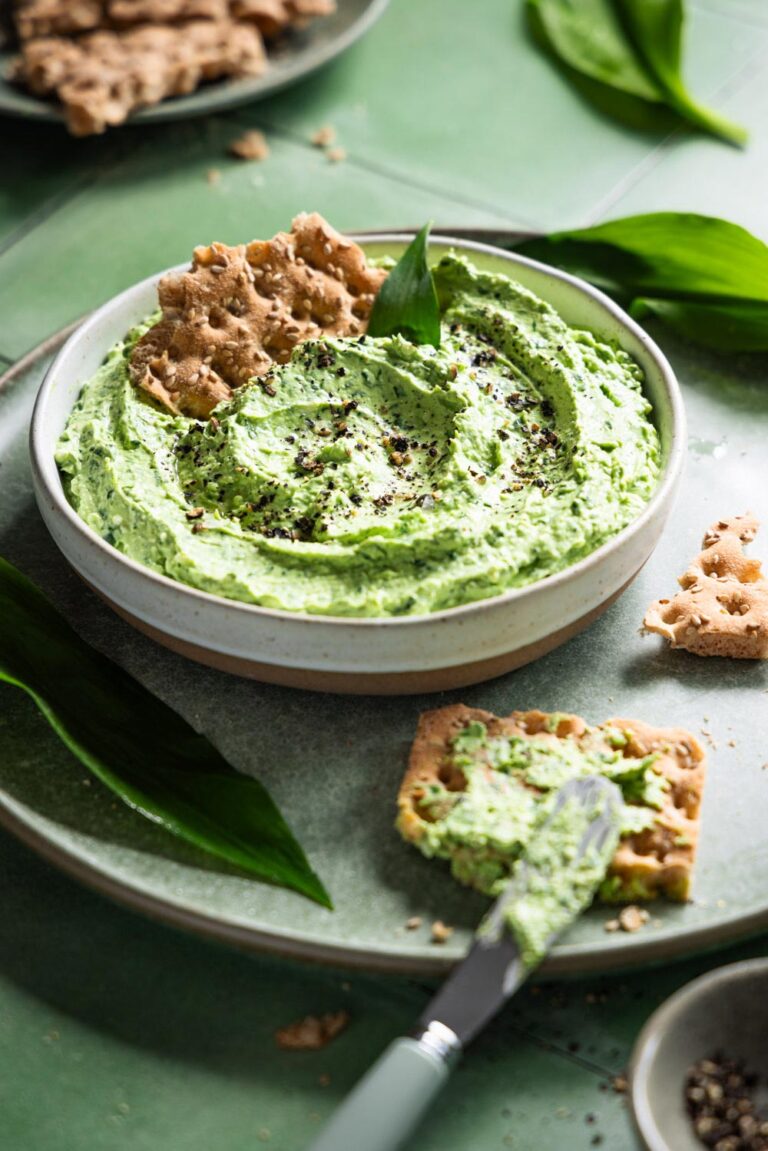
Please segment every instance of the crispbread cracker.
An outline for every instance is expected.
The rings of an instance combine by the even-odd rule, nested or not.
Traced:
[[[451,761],[451,743],[472,720],[485,724],[489,737],[512,736],[547,742],[569,739],[594,742],[601,732],[619,729],[629,740],[621,750],[624,756],[639,759],[654,752],[658,757],[651,768],[670,783],[652,828],[622,837],[608,873],[610,900],[633,901],[662,894],[679,902],[689,897],[699,829],[699,813],[705,777],[705,751],[689,732],[679,728],[656,729],[636,720],[614,719],[591,729],[581,717],[557,713],[557,717],[535,710],[499,717],[480,709],[457,704],[422,714],[398,797],[398,827],[403,837],[417,844],[428,828],[421,800],[430,784],[439,782],[450,791],[463,791],[466,782],[461,768]]]
[[[279,35],[291,27],[301,28],[313,19],[329,15],[336,10],[336,0],[230,0],[231,12],[239,19],[253,21],[266,39],[271,39]]]
[[[84,32],[146,23],[163,24],[193,19],[223,20],[231,17],[253,23],[265,37],[273,38],[292,26],[302,26],[311,19],[328,15],[335,10],[335,0],[20,0],[14,7],[14,18],[19,38],[25,40],[40,37],[76,35]]]
[[[22,0],[14,7],[14,19],[19,37],[22,41],[38,37],[69,36],[89,31],[146,23],[163,24],[194,19],[227,19],[230,15],[230,0]]]
[[[231,16],[229,0],[107,0],[106,8],[109,20],[115,25],[124,26],[140,23],[167,24],[195,19],[226,20]]]
[[[95,29],[104,25],[106,0],[17,0],[13,10],[14,21],[19,38],[23,41],[37,37],[44,37],[75,34]]]
[[[744,546],[754,540],[759,524],[754,517],[748,514],[718,521],[704,536],[703,550],[678,581],[682,589],[671,599],[660,599],[649,606],[644,619],[645,629],[664,636],[674,648],[683,648],[697,655],[750,659],[768,659],[768,581],[762,571],[760,560],[744,555]]]
[[[75,136],[102,133],[106,127],[124,122],[134,110],[157,103],[169,96],[185,95],[196,89],[201,82],[227,76],[258,75],[265,69],[266,60],[261,36],[254,26],[228,20],[194,20],[178,25],[140,25],[125,32],[95,31],[76,40],[55,37],[34,39],[23,43],[15,74],[37,95],[55,95],[63,104],[68,127]]]
[[[297,343],[324,335],[353,336],[364,333],[373,300],[387,272],[369,266],[361,248],[335,231],[322,217],[315,213],[296,216],[290,233],[279,233],[272,239],[231,247],[216,243],[195,250],[190,271],[160,280],[159,296],[163,317],[136,345],[131,362],[132,380],[172,411],[202,418],[248,379],[265,374],[275,362],[286,362]]]

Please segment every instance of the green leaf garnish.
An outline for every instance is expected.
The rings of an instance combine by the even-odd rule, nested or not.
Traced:
[[[16,569],[0,557],[0,679],[28,693],[56,733],[84,765],[129,806],[178,837],[249,872],[260,879],[295,890],[328,908],[333,904],[266,789],[257,780],[234,770],[208,740],[113,662],[85,643],[34,585]]]
[[[585,97],[607,115],[641,129],[668,131],[684,123],[708,132],[737,145],[746,142],[746,131],[698,103],[687,91],[682,75],[683,0],[527,0],[528,23],[538,44],[561,65]]]
[[[416,344],[440,345],[440,315],[438,299],[432,275],[427,260],[427,245],[431,224],[426,224],[408,246],[381,286],[373,306],[367,328],[368,336],[379,337],[400,334]]]
[[[614,296],[638,318],[653,315],[691,341],[721,351],[768,352],[768,247],[744,228],[724,220],[690,213],[662,212],[622,218],[590,228],[552,234],[521,243],[519,251],[585,278]]]

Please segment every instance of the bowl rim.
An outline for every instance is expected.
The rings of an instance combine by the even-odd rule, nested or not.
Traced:
[[[685,460],[686,415],[679,384],[667,357],[643,328],[602,291],[579,277],[494,245],[436,233],[430,236],[431,244],[501,258],[514,265],[522,265],[565,284],[591,299],[641,345],[656,369],[671,412],[671,439],[657,487],[639,516],[587,556],[556,573],[519,588],[513,588],[493,596],[433,612],[396,616],[347,616],[291,611],[259,605],[205,591],[156,571],[121,552],[105,541],[81,518],[66,497],[52,447],[47,442],[43,419],[46,401],[68,359],[82,340],[97,333],[105,317],[139,291],[156,286],[163,276],[189,269],[188,261],[147,276],[106,301],[86,317],[69,336],[48,369],[36,396],[30,426],[30,453],[34,479],[72,529],[105,556],[105,562],[116,561],[142,579],[192,598],[197,604],[228,608],[251,616],[283,622],[322,624],[330,628],[352,627],[356,629],[407,628],[467,619],[494,606],[525,602],[543,588],[553,589],[598,567],[604,558],[661,512],[673,494]],[[367,232],[355,231],[344,233],[363,247],[368,243],[407,244],[414,238],[415,231]]]
[[[645,1023],[633,1047],[629,1068],[631,1113],[636,1126],[649,1151],[675,1151],[661,1132],[656,1122],[652,1094],[649,1090],[650,1073],[658,1053],[662,1036],[676,1023],[694,1009],[701,997],[719,988],[723,989],[743,979],[758,974],[768,977],[768,957],[755,957],[715,968],[697,977],[679,989],[660,1004]]]

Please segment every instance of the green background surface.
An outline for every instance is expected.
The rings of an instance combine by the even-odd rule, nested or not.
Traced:
[[[123,131],[103,140],[72,142],[56,128],[3,121],[0,132],[0,362],[11,363],[50,332],[157,268],[183,261],[194,244],[216,238],[231,242],[273,232],[299,210],[318,208],[342,229],[417,225],[430,217],[440,225],[574,226],[633,211],[682,207],[726,215],[768,239],[765,187],[768,176],[768,12],[762,0],[701,0],[692,6],[687,70],[695,93],[752,131],[745,153],[683,132],[665,139],[629,132],[592,111],[526,40],[517,0],[394,0],[377,27],[341,61],[271,102],[195,122]],[[390,1038],[410,1027],[428,991],[414,980],[364,977],[231,953],[144,921],[77,887],[4,834],[0,839],[0,1146],[18,1151],[231,1151],[262,1146],[299,1151],[332,1107]],[[415,1146],[424,1151],[635,1149],[624,1101],[604,1084],[624,1067],[639,1027],[665,996],[712,963],[766,951],[765,938],[731,951],[625,977],[529,987],[477,1042]],[[298,1016],[342,1007],[353,1015],[349,1029],[323,1053],[286,1053],[275,1049],[273,1031]],[[266,129],[273,153],[260,165],[227,158],[227,141],[250,125]],[[333,124],[349,158],[333,165],[307,139],[325,121]]]

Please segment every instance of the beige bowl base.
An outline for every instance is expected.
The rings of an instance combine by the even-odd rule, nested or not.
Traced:
[[[332,672],[275,665],[218,652],[171,635],[139,619],[94,588],[97,594],[119,615],[153,640],[179,654],[210,667],[236,675],[278,685],[321,692],[358,695],[409,695],[437,692],[474,685],[497,677],[523,666],[544,655],[582,631],[598,618],[623,592],[636,576],[636,572],[618,591],[582,617],[536,642],[494,657],[448,667],[414,672],[371,673]]]

